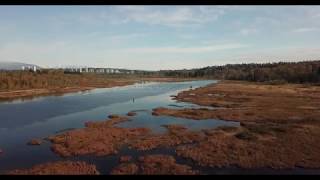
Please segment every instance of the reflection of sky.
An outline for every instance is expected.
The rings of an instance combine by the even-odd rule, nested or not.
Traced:
[[[213,81],[200,81],[196,82],[164,83],[139,84],[126,87],[119,87],[115,89],[111,88],[107,89],[97,89],[87,93],[85,96],[77,93],[57,97],[53,96],[45,97],[35,100],[28,100],[21,103],[16,102],[12,103],[4,103],[0,104],[0,118],[1,122],[0,137],[0,143],[8,139],[8,135],[13,136],[9,139],[20,138],[26,140],[33,137],[40,136],[58,131],[63,129],[83,127],[84,122],[92,120],[105,120],[109,114],[125,114],[132,110],[146,109],[150,110],[160,106],[167,106],[174,103],[169,96],[174,95],[181,89],[188,89],[191,83],[193,87],[206,84]],[[135,97],[135,101],[132,103],[132,97]],[[184,105],[185,103],[179,103]]]
[[[59,116],[71,114],[73,113],[91,110],[100,107],[106,106],[117,103],[125,102],[129,100],[135,99],[147,96],[156,95],[189,87],[188,82],[182,82],[178,83],[161,83],[139,84],[123,87],[97,89],[84,94],[80,93],[73,93],[62,96],[52,96],[37,98],[34,100],[27,100],[21,103],[17,101],[13,103],[0,103],[0,112],[1,128],[15,128],[30,124],[34,122],[42,121]],[[192,82],[195,84],[208,83],[204,81],[202,82]]]

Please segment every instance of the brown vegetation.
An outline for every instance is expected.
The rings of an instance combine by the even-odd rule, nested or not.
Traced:
[[[127,117],[115,117],[106,121],[96,122],[86,122],[85,124],[86,128],[73,130],[65,132],[64,133],[48,137],[48,138],[53,144],[51,148],[56,153],[64,157],[80,155],[93,154],[99,156],[114,154],[116,154],[121,147],[125,145],[138,150],[148,150],[160,147],[169,147],[181,144],[191,143],[197,140],[201,139],[201,135],[196,132],[189,131],[185,128],[179,125],[169,125],[165,126],[168,130],[168,132],[164,134],[153,134],[149,128],[125,128],[115,127],[114,125],[121,122],[128,121]]]
[[[130,175],[135,174],[156,175],[189,175],[198,174],[198,172],[193,170],[190,166],[180,164],[176,163],[176,161],[173,156],[157,154],[158,155],[148,155],[140,157],[139,156],[139,161],[137,164],[131,163],[127,163],[121,164],[112,170],[111,174],[121,174]]]
[[[267,85],[254,83],[234,81],[224,81],[217,84],[213,84],[203,88],[199,88],[179,93],[175,99],[179,101],[190,102],[205,106],[212,106],[217,108],[213,110],[203,108],[199,109],[177,109],[158,108],[153,111],[159,115],[168,115],[188,118],[193,119],[219,119],[244,122],[257,122],[261,121],[266,122],[282,123],[298,121],[309,119],[319,120],[320,114],[320,87],[316,86],[296,84],[276,85]]]
[[[18,170],[14,170],[7,173],[13,175],[98,175],[99,173],[97,170],[95,165],[85,163],[85,162],[62,161],[61,161],[57,161],[59,162],[48,163],[37,165],[29,169]]]
[[[113,127],[114,124],[129,120],[125,117],[115,117],[109,120],[100,122],[86,122],[86,128],[73,130],[57,135],[47,138],[53,143],[52,148],[53,151],[58,154],[65,157],[70,156],[92,154],[99,156],[109,155],[112,154],[116,154],[121,147],[129,141],[138,137],[147,135],[151,131],[146,128],[125,128]]]
[[[139,150],[149,150],[161,147],[173,147],[178,145],[192,143],[198,140],[202,139],[202,135],[196,132],[189,131],[188,129],[180,125],[167,125],[165,126],[168,130],[168,132],[164,134],[156,135],[150,135],[142,138],[136,139],[135,139],[129,143],[131,148],[133,148]]]
[[[206,133],[206,139],[201,141],[196,145],[192,145],[181,146],[177,148],[177,154],[185,158],[189,158],[203,166],[218,167],[229,167],[234,166],[242,168],[272,168],[276,169],[301,167],[306,168],[320,168],[320,147],[319,142],[320,128],[318,121],[317,124],[309,123],[308,124],[300,123],[281,126],[270,124],[250,124],[227,133],[225,130],[212,130]]]
[[[119,160],[121,163],[128,162],[132,160],[132,157],[130,156],[121,156]]]
[[[27,144],[30,145],[41,145],[42,143],[42,141],[38,139],[34,139],[30,140]]]
[[[61,70],[43,70],[39,72],[19,71],[0,71],[0,100],[12,99],[16,98],[36,96],[40,96],[52,94],[59,94],[90,90],[96,88],[106,88],[118,86],[123,86],[133,84],[139,82],[155,81],[158,82],[169,82],[186,81],[192,79],[175,78],[163,77],[141,76],[136,76],[120,75],[116,76],[112,75],[96,74],[89,73],[77,74],[66,74]]]
[[[134,116],[138,113],[133,112],[129,112],[128,111],[127,116]]]
[[[137,81],[129,78],[112,78],[108,76],[104,75],[94,74],[86,73],[88,74],[66,74],[62,71],[58,70],[44,70],[41,72],[15,71],[6,71],[0,72],[0,91],[24,90],[29,89],[53,89],[57,88],[78,87],[105,87],[120,86],[128,83],[129,82],[133,83]]]
[[[74,92],[91,90],[94,88],[92,87],[65,87],[67,88],[62,88],[44,89],[36,89],[22,90],[18,90],[10,91],[0,92],[0,100],[5,100],[18,98],[22,98],[40,96],[49,95],[51,94],[58,95],[66,93],[70,93]]]
[[[139,168],[135,163],[123,163],[113,169],[110,174],[113,175],[133,175],[138,174]]]
[[[208,119],[212,118],[212,115],[209,113],[207,112],[210,110],[206,109],[172,109],[161,107],[153,109],[152,115],[157,116],[163,115],[179,117],[191,119],[195,120]]]
[[[175,148],[177,155],[189,159],[202,166],[219,167],[266,168],[275,168],[275,169],[300,167],[305,168],[320,168],[320,132],[319,109],[320,87],[305,85],[266,85],[253,83],[229,81],[225,81],[218,84],[179,93],[176,99],[180,101],[187,101],[201,105],[210,106],[214,105],[218,109],[176,109],[158,108],[153,111],[158,115],[166,115],[196,119],[206,119],[215,118],[242,122],[240,127],[222,127],[200,131],[191,131],[180,125],[166,125],[167,133],[161,134],[154,134],[145,128],[121,128],[112,126],[118,122],[128,121],[127,117],[115,116],[107,121],[86,123],[86,128],[68,132],[52,137],[53,149],[56,153],[65,156],[89,154],[104,155],[115,153],[123,144],[138,150],[148,150],[163,147]],[[190,172],[179,166],[172,165],[174,160],[170,158],[160,156],[151,158],[140,158],[138,165],[127,162],[122,164],[113,171],[114,174],[134,174],[138,173],[149,174],[171,174],[181,172]]]
[[[180,101],[185,101],[208,106],[213,105],[218,108],[213,110],[205,109],[174,109],[160,108],[153,110],[159,115],[168,115],[196,119],[203,119],[216,118],[241,122],[241,127],[221,128],[204,131],[205,138],[196,140],[196,144],[188,145],[184,145],[177,148],[177,154],[182,157],[189,158],[203,166],[220,167],[226,167],[235,166],[243,168],[293,168],[297,167],[310,168],[320,168],[320,145],[317,143],[320,139],[320,88],[316,86],[302,85],[266,85],[253,83],[229,81],[225,81],[218,84],[179,93],[176,99]]]
[[[158,154],[160,155],[148,155],[140,157],[139,160],[141,162],[141,166],[142,174],[146,174],[153,175],[151,174],[166,175],[170,174],[175,175],[180,175],[178,174],[185,175],[190,175],[198,173],[189,166],[185,165],[177,164],[176,161],[173,156]]]

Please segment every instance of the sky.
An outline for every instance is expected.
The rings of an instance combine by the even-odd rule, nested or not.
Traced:
[[[148,70],[179,69],[186,69],[237,63],[258,63],[284,61],[295,61],[320,59],[320,6],[183,6],[109,6],[0,6],[0,62],[18,62],[31,63],[46,67],[81,66],[121,68]]]

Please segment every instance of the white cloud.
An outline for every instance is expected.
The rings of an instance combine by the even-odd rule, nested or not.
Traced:
[[[181,39],[186,40],[190,40],[196,38],[196,35],[192,34],[178,34],[177,37],[179,37]]]
[[[133,6],[126,6],[124,7],[117,7],[118,11],[122,13],[122,16],[126,19],[121,22],[129,22],[133,21],[136,22],[149,24],[154,25],[161,25],[179,27],[188,25],[201,24],[216,20],[220,16],[224,14],[224,9],[216,7],[204,6],[190,7],[186,6],[170,7],[156,8],[152,6],[147,7]]]
[[[147,36],[147,34],[145,33],[132,33],[130,34],[121,34],[111,35],[106,38],[110,39],[112,41],[121,41],[128,40],[132,39],[139,38]]]
[[[240,30],[240,33],[245,36],[254,34],[258,32],[258,29],[254,28],[244,28]]]
[[[320,29],[320,28],[312,27],[307,27],[305,28],[298,28],[293,30],[293,32],[299,33],[310,32],[315,31],[319,31]]]
[[[56,41],[58,42],[42,43],[31,43],[21,42],[9,43],[1,47],[0,48],[0,60],[3,61],[12,61],[21,62],[32,63],[43,66],[50,64],[55,64],[60,62],[58,61],[71,60],[66,57],[62,58],[60,57],[67,54],[76,54],[71,52],[73,48],[72,47],[71,45],[66,42],[62,41]]]
[[[316,13],[318,14],[315,14],[311,17],[316,18],[320,18],[320,13]]]
[[[259,50],[254,52],[249,52],[245,54],[243,53],[237,55],[233,55],[233,57],[228,59],[238,60],[236,61],[241,62],[257,62],[259,63],[264,62],[285,61],[292,61],[313,60],[319,60],[320,58],[320,48],[295,47],[289,47],[287,48],[271,48],[263,50]]]
[[[212,46],[192,47],[156,47],[136,48],[130,48],[122,50],[119,51],[121,51],[133,53],[200,53],[209,52],[226,50],[233,49],[244,48],[249,46],[245,44],[235,43],[234,43],[232,44],[212,45]]]
[[[50,20],[56,27],[60,28],[66,25],[72,25],[75,23],[80,23],[85,24],[90,26],[94,25],[113,24],[120,24],[133,22],[138,23],[142,23],[152,25],[161,25],[173,27],[177,27],[195,25],[203,24],[209,22],[213,21],[217,19],[226,12],[229,8],[218,6],[108,6],[108,7],[99,9],[95,12],[91,12],[75,13],[67,15],[65,14],[61,14],[58,16],[51,17]]]

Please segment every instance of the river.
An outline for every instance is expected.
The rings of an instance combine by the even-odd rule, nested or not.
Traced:
[[[0,173],[13,169],[20,168],[27,168],[37,164],[52,161],[61,160],[61,158],[54,154],[50,149],[50,143],[46,142],[39,146],[28,146],[27,142],[34,138],[44,138],[48,136],[65,130],[84,127],[84,122],[89,121],[101,121],[106,120],[108,115],[113,114],[125,115],[128,111],[136,111],[137,115],[130,118],[131,121],[122,123],[117,125],[123,127],[149,127],[156,133],[162,133],[167,130],[161,125],[170,124],[182,124],[193,130],[198,130],[226,125],[235,126],[239,125],[238,123],[219,120],[212,120],[196,121],[182,118],[178,118],[166,116],[151,116],[152,108],[163,107],[177,108],[188,107],[198,108],[199,106],[187,103],[173,101],[171,96],[175,95],[180,91],[189,89],[190,87],[195,88],[207,85],[217,81],[206,80],[208,81],[168,82],[158,82],[142,83],[120,87],[95,89],[90,91],[76,93],[72,93],[56,96],[55,95],[10,101],[5,101],[0,103],[0,147],[4,152],[0,157]],[[114,166],[119,155],[126,154],[137,155],[141,153],[124,148],[117,156],[109,156],[104,158],[86,157],[76,157],[72,159],[83,159],[87,161],[93,161],[97,164],[106,164],[103,170],[99,171],[106,173]],[[171,150],[158,150],[152,152],[162,151],[164,153],[167,151],[172,154]]]

